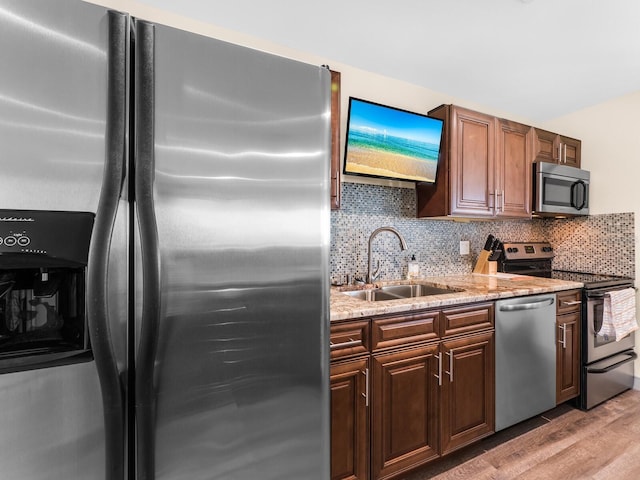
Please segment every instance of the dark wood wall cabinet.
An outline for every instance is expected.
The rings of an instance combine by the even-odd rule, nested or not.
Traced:
[[[482,303],[447,309],[412,312],[335,323],[332,327],[331,402],[332,479],[385,479],[398,478],[408,471],[485,437],[494,431],[494,392],[495,388],[494,357],[494,312],[492,303]]]
[[[556,373],[556,402],[559,404],[577,397],[580,391],[580,341],[581,319],[581,291],[576,289],[571,291],[559,292],[557,297],[556,338],[557,338],[556,349],[557,368]]]
[[[554,133],[539,129],[533,129],[534,133],[534,141],[535,161],[541,161],[560,164],[580,168],[581,164],[581,141]]]
[[[445,121],[440,162],[435,184],[417,183],[417,217],[509,218],[531,218],[532,161],[562,162],[568,165],[580,165],[580,141],[541,130],[535,129],[530,126],[452,105],[442,105],[429,112],[429,115]]]

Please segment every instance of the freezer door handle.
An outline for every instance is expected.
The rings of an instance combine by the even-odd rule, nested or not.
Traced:
[[[125,154],[127,119],[127,45],[129,38],[129,17],[121,12],[108,11],[108,71],[105,167],[92,236],[87,272],[87,314],[90,338],[102,395],[105,436],[105,479],[110,480],[123,479],[125,463],[123,445],[125,441],[124,408],[123,391],[109,326],[107,291],[108,265],[112,238],[118,207],[124,184],[126,159]]]
[[[155,478],[155,404],[154,371],[159,331],[160,307],[160,259],[158,235],[154,202],[155,156],[154,126],[155,108],[155,93],[154,24],[135,19],[135,106],[137,114],[135,127],[136,137],[134,179],[136,195],[136,211],[138,220],[142,263],[142,314],[140,322],[140,337],[136,359],[135,385],[137,438],[136,442],[138,478]]]

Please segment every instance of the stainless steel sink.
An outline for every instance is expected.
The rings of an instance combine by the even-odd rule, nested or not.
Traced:
[[[396,300],[402,298],[407,298],[391,294],[385,292],[380,289],[371,289],[367,290],[346,291],[342,293],[361,300],[371,301],[375,301]]]
[[[343,293],[352,297],[368,301],[384,301],[436,295],[453,293],[462,291],[462,290],[443,288],[425,284],[402,284],[400,285],[389,285],[377,288],[366,290],[344,291]]]
[[[457,291],[452,289],[442,288],[424,284],[409,284],[405,285],[393,285],[385,286],[380,288],[383,292],[403,298],[408,298],[425,296],[442,294],[453,293]]]

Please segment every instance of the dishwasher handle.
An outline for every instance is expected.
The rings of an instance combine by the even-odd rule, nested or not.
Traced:
[[[499,308],[500,311],[519,311],[537,309],[552,305],[554,304],[556,298],[550,297],[545,299],[533,302],[522,304],[505,305],[501,305]]]

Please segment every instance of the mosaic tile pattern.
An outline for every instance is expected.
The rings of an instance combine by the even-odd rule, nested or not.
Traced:
[[[564,220],[544,220],[548,240],[554,246],[555,254],[553,265],[556,269],[627,276],[635,278],[635,252],[634,213],[593,215]]]
[[[367,253],[369,237],[374,230],[383,226],[393,226],[403,235],[408,247],[406,251],[401,251],[399,240],[389,232],[380,233],[371,244],[375,264],[380,260],[380,280],[405,278],[408,260],[414,255],[420,264],[420,274],[426,276],[465,274],[470,273],[488,234],[492,234],[505,241],[550,241],[556,251],[555,268],[635,276],[634,213],[601,215],[565,220],[551,220],[547,219],[458,222],[454,221],[421,219],[415,218],[416,190],[373,185],[344,182],[342,186],[341,209],[331,212],[331,240],[330,271],[332,281],[344,281],[346,276],[364,278],[367,272]],[[459,243],[462,239],[470,242],[470,255],[459,255]]]

